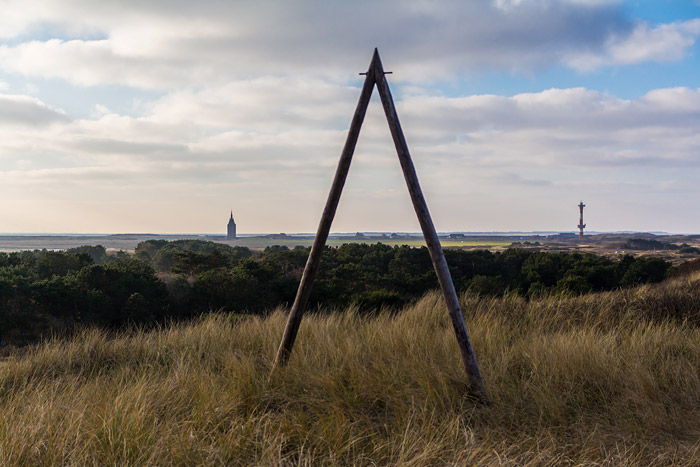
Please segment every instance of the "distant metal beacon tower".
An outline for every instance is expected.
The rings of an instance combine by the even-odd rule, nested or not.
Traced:
[[[579,205],[578,206],[580,210],[580,216],[579,225],[577,226],[579,229],[579,238],[583,238],[584,234],[583,232],[586,225],[583,221],[583,209],[586,205],[581,201]]]
[[[236,224],[233,218],[232,212],[231,210],[231,214],[230,219],[227,226],[227,235],[226,239],[229,240],[233,240],[237,238],[236,235]]]

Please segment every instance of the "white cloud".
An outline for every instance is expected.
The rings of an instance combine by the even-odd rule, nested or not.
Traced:
[[[107,113],[94,119],[72,120],[57,118],[50,130],[30,125],[15,129],[0,123],[0,197],[20,193],[41,193],[66,203],[78,203],[77,192],[90,192],[90,198],[79,203],[124,203],[173,209],[183,201],[183,186],[202,203],[215,193],[250,219],[265,211],[255,230],[312,231],[345,138],[346,128],[336,129],[323,121],[312,122],[307,115],[324,114],[334,107],[333,99],[313,99],[305,104],[294,85],[270,98],[271,111],[237,115],[237,104],[246,109],[245,90],[266,92],[265,82],[243,82],[212,89],[168,94],[149,108],[146,115],[136,118]],[[450,215],[459,211],[475,219],[483,214],[479,204],[486,203],[493,212],[527,211],[529,203],[540,203],[544,210],[571,195],[598,204],[611,195],[621,202],[644,193],[664,199],[676,192],[674,187],[688,187],[684,177],[700,177],[700,138],[696,130],[700,122],[700,90],[683,88],[658,89],[631,101],[576,87],[516,95],[511,97],[486,95],[457,98],[411,94],[396,103],[426,195],[437,203],[434,215],[442,229],[512,229],[516,218],[494,222],[493,216],[476,224],[464,225],[464,218]],[[360,139],[337,229],[410,230],[412,219],[398,164],[379,104],[372,102]],[[321,94],[342,100],[341,109],[328,114],[330,122],[341,113],[349,120],[354,105],[346,88],[340,85]],[[25,96],[14,100],[59,117],[60,111],[48,110],[37,100]],[[290,105],[303,124],[280,110]],[[216,94],[223,97],[214,107]]]
[[[28,96],[0,94],[0,125],[7,126],[23,125],[24,126],[43,126],[59,122],[64,122],[68,121],[68,117],[62,111],[53,108],[47,105],[38,99]]]
[[[291,86],[284,94],[271,95],[268,108],[258,112],[252,111],[256,98],[246,103],[244,91],[251,83],[238,83],[204,91],[169,94],[148,108],[148,115],[136,118],[108,113],[97,118],[69,121],[63,113],[27,96],[0,96],[0,137],[0,157],[4,150],[15,153],[23,143],[6,122],[20,122],[31,127],[53,123],[59,125],[51,132],[38,128],[33,138],[23,133],[21,139],[35,151],[60,152],[82,158],[87,166],[129,163],[149,171],[166,173],[178,164],[187,162],[211,167],[222,164],[236,170],[248,165],[252,167],[268,165],[271,172],[301,168],[308,163],[333,166],[340,151],[354,103],[344,87],[328,88],[323,97],[305,103],[299,88]],[[490,166],[495,169],[557,165],[569,167],[618,166],[636,164],[680,167],[700,163],[695,157],[700,141],[696,129],[700,123],[700,90],[674,88],[654,90],[638,99],[626,100],[580,88],[571,88],[515,95],[511,97],[484,95],[456,98],[420,95],[408,96],[397,104],[408,139],[417,154],[445,164]],[[362,154],[378,154],[377,160],[365,159],[371,166],[390,167],[393,163],[380,162],[381,154],[392,151],[382,112],[374,103],[368,114],[358,150]]]
[[[165,9],[156,2],[92,2],[73,0],[35,1],[32,9],[14,1],[7,8],[16,25],[5,31],[6,37],[18,37],[38,29],[51,37],[0,46],[0,68],[29,76],[63,79],[79,85],[117,84],[149,89],[175,89],[179,87],[215,85],[263,75],[346,76],[347,70],[367,62],[372,47],[379,46],[391,59],[389,66],[403,70],[397,78],[416,82],[450,78],[456,74],[488,69],[528,72],[538,67],[563,63],[581,69],[651,60],[678,59],[697,38],[700,20],[649,27],[644,24],[633,25],[618,4],[594,1],[525,1],[467,2],[452,0],[406,4],[397,0],[384,1],[272,2],[265,7],[254,3],[206,1],[194,3],[170,1]],[[42,11],[37,17],[29,12]]]
[[[700,19],[687,20],[689,21],[663,24],[653,28],[643,22],[638,23],[630,35],[612,36],[606,43],[604,53],[597,52],[574,55],[566,60],[569,65],[577,69],[587,71],[610,65],[628,65],[651,61],[664,62],[681,60],[686,54],[688,48],[694,44],[700,34]]]
[[[91,113],[91,117],[96,119],[102,117],[111,113],[108,107],[105,106],[100,104],[95,104],[93,109]]]
[[[619,3],[596,0],[528,0],[412,2],[386,1],[268,2],[172,1],[6,0],[0,20],[0,69],[12,77],[12,87],[41,98],[0,93],[0,198],[16,200],[14,206],[0,205],[0,219],[18,219],[13,230],[26,230],[22,213],[62,210],[65,214],[51,230],[135,230],[172,231],[216,229],[182,227],[182,212],[194,222],[233,206],[243,219],[256,219],[258,231],[308,231],[314,229],[358,98],[358,80],[348,79],[348,70],[363,71],[374,45],[382,50],[386,69],[398,72],[392,77],[399,113],[427,196],[440,229],[485,229],[538,228],[525,215],[534,205],[547,213],[532,218],[547,223],[567,196],[600,205],[605,198],[631,202],[641,195],[667,201],[671,192],[693,189],[689,179],[700,177],[700,91],[682,87],[653,90],[638,99],[624,99],[583,88],[556,89],[513,95],[442,96],[430,83],[489,70],[525,72],[562,63],[580,70],[683,58],[700,33],[700,19],[654,26],[632,22]],[[342,230],[415,230],[407,197],[381,107],[374,100],[366,117],[336,228]],[[116,98],[87,102],[82,118],[70,118],[61,110],[46,104],[52,92],[70,90],[77,99],[105,92],[134,99],[133,88],[147,89],[133,115],[120,114]],[[133,223],[115,227],[120,219],[134,219]],[[556,223],[539,228],[560,228]]]

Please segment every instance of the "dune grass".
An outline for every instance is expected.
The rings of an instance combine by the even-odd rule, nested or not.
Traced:
[[[180,324],[149,332],[138,331],[116,336],[89,329],[69,341],[55,340],[33,348],[28,353],[0,362],[0,465],[534,465],[698,465],[700,453],[700,275],[636,289],[574,297],[551,296],[528,302],[513,295],[502,299],[462,296],[466,320],[491,398],[491,405],[480,405],[469,398],[455,340],[440,295],[434,292],[398,313],[381,312],[374,316],[361,316],[354,310],[305,316],[289,366],[269,379],[270,368],[285,322],[284,309],[263,317],[210,314],[191,324]]]

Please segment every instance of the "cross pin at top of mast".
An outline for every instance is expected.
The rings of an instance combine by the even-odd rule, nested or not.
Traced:
[[[379,57],[378,48],[375,47],[374,52],[373,58],[368,71],[366,72],[359,73],[359,75],[368,75],[374,68],[377,63],[381,70],[381,63]],[[382,69],[382,73],[386,75],[387,74],[391,74],[394,72],[388,71],[383,71]]]

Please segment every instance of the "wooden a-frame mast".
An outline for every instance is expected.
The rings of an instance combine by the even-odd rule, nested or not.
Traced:
[[[347,176],[363,120],[375,85],[378,90],[411,199],[419,221],[443,295],[445,299],[471,389],[482,399],[487,400],[487,394],[464,321],[458,299],[442,248],[421,189],[418,180],[402,130],[377,49],[375,49],[352,121],[331,188],[303,274],[273,366],[273,371],[277,368],[285,365],[291,352],[320,262],[321,257]]]

